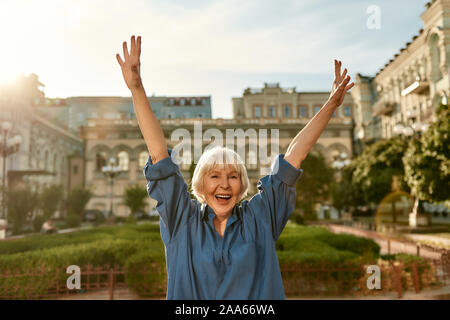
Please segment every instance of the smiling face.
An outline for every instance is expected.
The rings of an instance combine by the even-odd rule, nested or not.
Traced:
[[[212,208],[216,215],[224,218],[231,216],[234,207],[240,199],[242,188],[240,176],[233,165],[216,165],[204,176],[203,185],[203,194],[208,205]]]

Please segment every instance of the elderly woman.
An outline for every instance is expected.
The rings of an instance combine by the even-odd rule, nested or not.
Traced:
[[[271,174],[261,178],[258,184],[258,193],[249,200],[241,201],[246,195],[249,183],[245,166],[234,151],[224,148],[214,148],[203,153],[195,169],[192,181],[193,193],[197,200],[191,198],[187,186],[178,167],[172,160],[161,128],[151,108],[141,80],[140,69],[141,38],[132,36],[130,52],[127,47],[127,42],[123,43],[123,60],[118,53],[116,57],[120,65],[124,79],[131,93],[138,122],[150,155],[144,169],[149,196],[157,200],[157,210],[160,214],[161,235],[165,246],[168,277],[167,299],[285,299],[284,292],[275,244],[294,208],[296,195],[295,185],[302,175],[301,164],[321,134],[336,108],[342,104],[346,92],[353,86],[346,70],[341,74],[341,62],[335,60],[335,77],[329,99],[320,110],[292,141],[285,154],[280,155],[273,161]]]

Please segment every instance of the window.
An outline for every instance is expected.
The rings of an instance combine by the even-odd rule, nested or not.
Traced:
[[[174,100],[175,99],[171,98],[169,100],[169,105],[174,105]]]
[[[183,105],[181,106],[185,105],[185,100],[186,99],[182,98],[180,100],[180,105]]]
[[[337,114],[335,113],[337,112],[336,109],[335,109],[332,114],[332,118],[335,118]]]
[[[254,116],[255,118],[259,118],[261,117],[261,113],[260,106],[255,106],[254,109]]]
[[[106,166],[106,157],[107,157],[105,152],[100,152],[96,154],[96,171],[102,171],[102,167],[105,166]]]
[[[269,116],[273,118],[274,117],[276,117],[276,111],[275,106],[270,106],[269,109]]]
[[[314,115],[316,115],[319,111],[321,108],[321,106],[314,106]]]
[[[126,151],[122,151],[118,153],[118,157],[120,169],[122,171],[128,171],[129,161],[128,153]]]
[[[351,117],[351,107],[349,106],[344,106],[344,116],[347,117]]]
[[[45,151],[45,156],[44,165],[44,169],[47,170],[48,168],[48,151]]]
[[[207,101],[204,97],[201,101],[202,101],[202,105],[206,105]]]
[[[190,102],[191,105],[196,105],[196,99],[194,98],[192,98]]]
[[[290,113],[290,106],[288,105],[284,105],[284,116],[285,118],[289,118],[291,116]]]
[[[143,151],[139,153],[139,167],[142,168],[144,167],[147,162],[149,155],[147,151]]]
[[[301,118],[302,117],[306,118],[307,116],[307,107],[305,106],[300,106],[299,110],[299,114]]]

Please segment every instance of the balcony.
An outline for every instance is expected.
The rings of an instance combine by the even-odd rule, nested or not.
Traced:
[[[406,87],[401,93],[402,96],[405,96],[409,94],[424,94],[428,91],[429,87],[429,82],[427,81],[423,81],[417,80],[408,85]]]
[[[387,99],[381,98],[373,105],[373,114],[374,116],[383,115],[387,115],[391,113],[393,111],[395,104],[394,102],[389,101],[385,100]]]

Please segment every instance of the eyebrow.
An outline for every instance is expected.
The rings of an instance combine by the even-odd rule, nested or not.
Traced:
[[[221,171],[213,170],[208,174],[221,173]],[[235,170],[229,173],[230,174],[237,174],[239,173]]]

